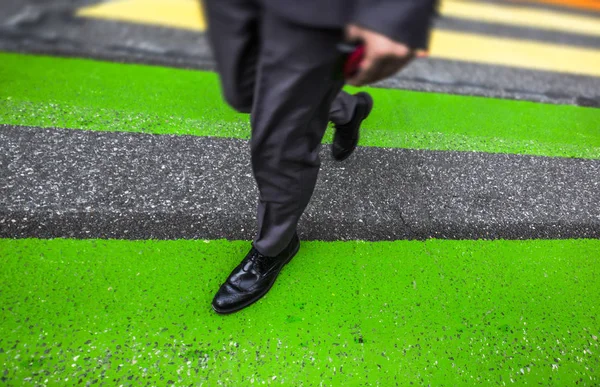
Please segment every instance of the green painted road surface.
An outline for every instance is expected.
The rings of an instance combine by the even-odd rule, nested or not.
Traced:
[[[298,256],[286,267],[272,291],[254,306],[231,316],[217,316],[209,306],[216,289],[249,249],[247,241],[203,240],[156,241],[0,239],[0,385],[147,385],[240,386],[265,385],[316,386],[436,386],[491,385],[600,386],[600,290],[600,240],[457,241],[441,240],[378,242],[304,242]],[[228,109],[221,99],[216,76],[208,72],[40,56],[0,53],[0,124],[73,129],[219,137],[248,139],[250,131],[247,117]],[[377,106],[362,130],[361,145],[433,150],[473,151],[600,159],[600,109],[375,88],[370,88]]]
[[[600,240],[482,241],[310,242],[304,243],[298,256],[286,267],[271,292],[253,307],[225,317],[214,314],[209,305],[215,289],[248,248],[248,241],[161,241],[0,239],[1,279],[0,377],[5,385],[146,385],[243,386],[258,385],[323,386],[432,386],[493,385],[596,386],[600,384],[599,312],[600,300]]]
[[[226,107],[221,98],[216,75],[212,73],[138,65],[128,65],[87,60],[0,53],[0,124],[97,130],[103,130],[239,138],[249,138],[250,130],[247,116],[237,113]],[[600,109],[464,96],[370,88],[377,106],[361,132],[361,145],[418,149],[493,152],[600,159]]]

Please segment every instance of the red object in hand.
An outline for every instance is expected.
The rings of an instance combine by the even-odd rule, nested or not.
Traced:
[[[342,67],[342,71],[344,78],[348,79],[353,77],[358,73],[360,64],[365,56],[365,46],[361,43],[342,43],[338,45],[338,50],[346,57]]]

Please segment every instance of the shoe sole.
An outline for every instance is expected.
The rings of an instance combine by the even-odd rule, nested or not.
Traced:
[[[368,104],[367,110],[359,125],[362,125],[362,121],[364,121],[370,114],[372,110],[373,106],[373,100],[371,96],[367,93],[365,92],[360,92],[356,94],[355,93],[355,97],[360,95],[365,97],[369,103]],[[350,152],[345,156],[341,158],[336,158],[335,156],[333,157],[336,161],[341,162],[345,160],[351,156],[354,152],[357,146],[359,139],[358,137],[356,142],[353,146]]]
[[[297,247],[283,265],[274,281],[270,284],[268,288],[257,297],[242,305],[234,309],[228,310],[220,310],[211,303],[212,309],[217,313],[221,315],[226,315],[234,313],[247,307],[258,301],[268,293],[276,281],[276,280],[283,269],[295,256],[298,252],[300,247],[300,243],[298,243]]]

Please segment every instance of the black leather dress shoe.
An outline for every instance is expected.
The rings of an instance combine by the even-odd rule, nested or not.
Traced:
[[[253,247],[240,264],[235,268],[226,281],[220,288],[216,294],[212,302],[212,306],[215,311],[220,314],[229,314],[240,310],[248,306],[257,301],[262,297],[270,290],[282,268],[295,256],[299,249],[300,243],[297,234],[294,234],[293,238],[283,252],[274,257],[268,257],[261,254]]]
[[[335,160],[342,161],[348,158],[355,149],[358,143],[360,126],[363,120],[367,118],[371,111],[373,105],[373,101],[370,95],[365,92],[360,92],[354,95],[359,99],[352,118],[347,124],[341,125],[335,125],[336,129],[332,146],[332,155]]]

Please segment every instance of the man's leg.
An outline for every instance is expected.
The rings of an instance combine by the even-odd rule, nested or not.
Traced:
[[[205,2],[205,7],[210,24],[208,36],[220,77],[224,98],[233,108],[241,112],[249,113],[252,107],[259,49],[259,19],[261,10],[254,1],[244,0],[231,0],[227,2],[211,0]],[[342,90],[338,93],[331,106],[328,119],[336,125],[336,134],[332,148],[333,157],[337,159],[345,159],[354,149],[358,140],[358,131],[363,118],[353,120],[357,113],[360,117],[360,98],[355,95],[351,95]]]
[[[329,116],[329,120],[335,125],[344,125],[348,123],[352,118],[356,109],[358,101],[357,97],[346,92],[342,90],[338,94],[334,100],[331,106]]]
[[[252,131],[251,147],[253,168],[260,194],[258,209],[258,231],[253,246],[261,253],[268,256],[276,256],[288,245],[296,230],[297,223],[312,195],[320,166],[319,147],[327,125],[331,103],[340,90],[343,82],[333,78],[337,56],[335,46],[342,38],[342,31],[317,29],[291,24],[267,12],[264,16],[262,35],[262,42],[253,107],[251,115]]]
[[[224,98],[230,106],[241,112],[249,113],[252,107],[259,48],[259,35],[260,9],[256,1],[246,0],[206,0],[204,4],[209,23],[208,38],[217,66]]]
[[[359,132],[362,121],[366,119],[369,115],[373,105],[373,101],[370,95],[366,92],[362,92],[352,95],[342,91],[333,102],[330,113],[330,120],[335,124],[335,132],[333,142],[331,148],[333,158],[338,161],[342,161],[348,158],[354,152],[359,140]]]
[[[320,166],[319,147],[327,125],[331,103],[341,88],[342,81],[333,79],[337,54],[334,46],[342,39],[342,31],[314,29],[293,24],[267,12],[261,15],[260,49],[251,119],[252,127],[251,150],[253,170],[260,194],[257,213],[258,229],[252,248],[248,254],[232,272],[215,296],[212,306],[219,313],[230,313],[240,310],[261,298],[272,286],[282,268],[297,252],[299,245],[296,229],[297,223],[312,195]]]

